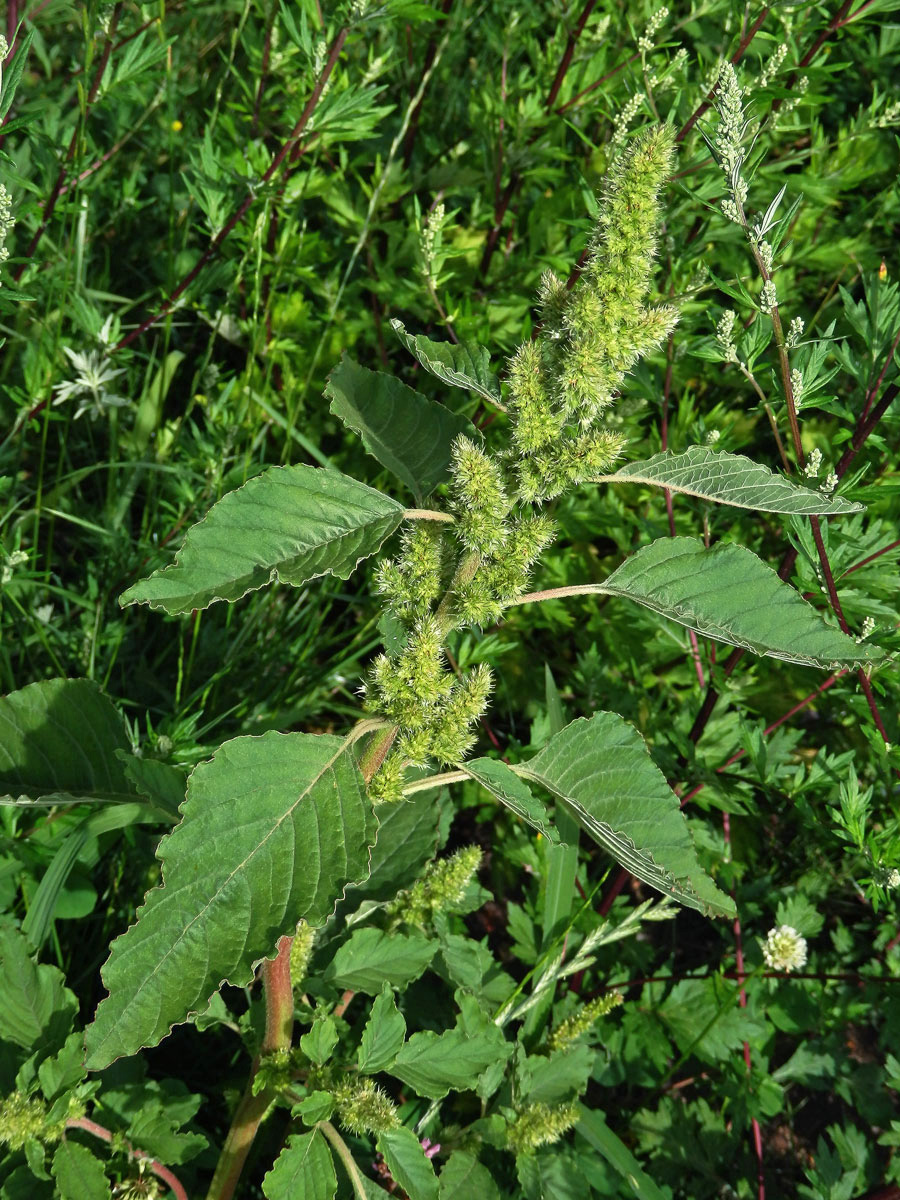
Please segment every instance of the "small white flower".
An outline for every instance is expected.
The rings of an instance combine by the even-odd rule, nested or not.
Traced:
[[[124,368],[112,368],[105,356],[95,351],[81,353],[64,346],[64,351],[77,372],[75,379],[55,385],[53,405],[59,405],[76,398],[81,399],[73,418],[89,413],[92,419],[102,415],[105,409],[126,406],[129,400],[107,391],[107,385],[115,378],[124,373]]]
[[[707,431],[705,440],[708,445],[713,446],[719,441],[721,434],[719,430],[714,429]]]
[[[770,930],[763,945],[763,955],[768,968],[789,972],[803,967],[807,961],[807,942],[792,926],[782,925]]]
[[[885,880],[885,886],[892,888],[896,888],[900,883],[900,870],[895,868],[889,871]]]
[[[786,339],[786,346],[791,348],[797,345],[804,331],[804,323],[803,319],[799,317],[795,317],[791,321]]]
[[[813,478],[817,476],[822,464],[822,453],[820,449],[814,448],[809,454],[806,466],[804,468],[804,474],[809,478]]]
[[[837,486],[839,482],[838,476],[832,471],[827,475],[825,480],[820,485],[820,491],[827,494],[833,492]]]
[[[764,282],[761,292],[759,304],[761,310],[766,313],[770,313],[774,309],[777,304],[777,292],[774,280],[769,279]]]

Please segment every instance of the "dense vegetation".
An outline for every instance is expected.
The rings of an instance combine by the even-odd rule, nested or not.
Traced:
[[[899,4],[886,0],[776,6],[491,0],[83,2],[8,3],[0,98],[0,397],[5,425],[0,450],[0,1200],[158,1196],[564,1200],[597,1197],[855,1200],[900,1197],[900,717],[898,609],[900,386]]]

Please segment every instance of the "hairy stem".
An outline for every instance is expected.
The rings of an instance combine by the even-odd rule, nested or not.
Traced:
[[[369,1200],[364,1179],[355,1161],[349,1148],[331,1122],[324,1121],[319,1123],[317,1127],[327,1139],[338,1156],[350,1179],[357,1200]]]
[[[134,1147],[126,1141],[125,1146],[129,1154],[138,1160],[146,1163],[153,1174],[165,1183],[177,1200],[188,1200],[188,1193],[173,1172],[146,1153]],[[83,1117],[66,1120],[66,1129],[80,1129],[107,1143],[112,1143],[113,1133],[102,1125],[88,1118]]]

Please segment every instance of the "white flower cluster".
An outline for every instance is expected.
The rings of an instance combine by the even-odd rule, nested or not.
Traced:
[[[15,220],[11,215],[11,195],[5,186],[0,183],[0,263],[6,262],[9,257],[9,251],[5,244],[6,238],[15,224]]]
[[[718,78],[718,95],[716,104],[719,120],[714,142],[718,161],[725,175],[730,195],[722,204],[723,211],[728,219],[743,224],[742,209],[748,194],[747,184],[742,177],[741,170],[745,157],[743,144],[747,129],[747,123],[744,118],[742,93],[733,64],[727,61],[722,64]]]
[[[617,150],[624,144],[631,123],[642,105],[644,98],[641,93],[635,93],[615,118],[612,145]]]
[[[638,40],[637,46],[641,53],[649,53],[653,49],[655,42],[654,36],[669,16],[669,7],[663,6],[652,15],[646,26],[643,34]]]
[[[810,453],[803,471],[807,478],[813,478],[817,476],[822,464],[822,453],[820,449],[814,448]]]
[[[736,320],[736,313],[732,310],[726,310],[717,324],[715,336],[726,362],[739,362],[734,334],[734,328]]]
[[[763,956],[767,965],[770,969],[788,972],[801,968],[807,963],[807,942],[791,925],[781,925],[770,930],[763,945]]]
[[[804,331],[804,321],[801,317],[796,317],[791,320],[788,332],[785,341],[786,348],[792,348],[797,345]]]
[[[799,413],[801,408],[803,391],[804,384],[802,372],[797,369],[792,369],[790,373],[790,384],[795,406],[795,411]]]
[[[782,42],[773,52],[768,62],[757,80],[757,86],[764,89],[778,73],[788,52],[788,45]]]
[[[778,303],[776,286],[773,279],[769,279],[764,282],[761,291],[759,305],[761,310],[765,313],[771,313]]]

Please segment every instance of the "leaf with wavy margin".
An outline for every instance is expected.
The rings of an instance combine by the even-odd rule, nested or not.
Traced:
[[[324,394],[331,398],[330,411],[360,436],[367,451],[411,490],[419,504],[447,476],[454,439],[459,435],[478,436],[470,421],[422,395],[391,375],[367,369],[345,356],[328,377]]]
[[[697,538],[661,538],[628,558],[602,585],[588,585],[582,590],[627,598],[704,635],[758,654],[800,664],[835,669],[843,664],[866,664],[879,662],[885,655],[877,646],[860,643],[829,625],[792,587],[780,579],[776,572],[745,546],[721,543],[708,549]]]
[[[270,468],[216,502],[206,517],[190,529],[173,563],[127,589],[120,598],[120,604],[147,603],[152,608],[175,614],[201,609],[218,600],[233,602],[275,580],[296,586],[328,573],[346,580],[361,560],[376,552],[387,537],[399,526],[405,510],[397,501],[349,477],[332,470],[298,465]]]
[[[423,335],[413,335],[408,333],[400,319],[391,319],[391,326],[402,342],[424,368],[443,382],[472,391],[498,408],[502,409],[500,386],[490,367],[490,357],[486,348],[476,343],[465,341],[458,344],[435,341]]]
[[[734,901],[716,887],[699,862],[679,802],[659,768],[654,763],[639,732],[618,714],[602,712],[572,722],[554,736],[536,756],[515,768],[516,773],[548,790],[572,814],[584,830],[636,877],[687,906],[710,915],[734,916]]]
[[[250,982],[255,964],[272,953],[278,938],[302,919],[315,926],[325,922],[348,883],[365,878],[377,822],[347,740],[331,736],[269,733],[259,737],[244,737],[225,743],[211,760],[198,766],[190,777],[180,825],[160,843],[163,885],[150,891],[134,925],[115,941],[102,975],[109,992],[86,1035],[88,1069],[102,1069],[118,1057],[155,1045],[193,1012],[202,1012],[223,981],[242,987]]]
[[[657,486],[721,504],[759,511],[794,514],[844,514],[864,511],[864,506],[839,497],[831,497],[818,490],[802,487],[743,456],[694,445],[678,455],[665,450],[647,460],[629,463],[614,474],[602,477],[595,482],[639,483]]]
[[[541,800],[537,798],[511,768],[499,760],[480,758],[460,763],[460,769],[492,795],[517,816],[554,844],[560,844],[560,836]]]

